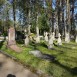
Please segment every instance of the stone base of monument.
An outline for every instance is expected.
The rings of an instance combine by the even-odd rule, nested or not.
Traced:
[[[7,47],[15,51],[15,52],[19,52],[18,53],[22,51],[22,49],[17,46],[15,41],[11,41],[7,43]]]
[[[12,45],[10,46],[8,47],[16,52],[21,52],[22,50],[16,45]]]

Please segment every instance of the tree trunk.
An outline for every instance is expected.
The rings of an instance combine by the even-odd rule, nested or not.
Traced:
[[[59,29],[59,22],[58,18],[59,20],[58,16],[59,18],[58,13],[58,6],[59,0],[56,0],[56,6],[55,19],[55,25],[54,23],[55,29],[55,33],[56,37],[58,37]]]
[[[68,32],[70,33],[71,28],[70,19],[70,5],[69,0],[66,0],[66,19],[67,31]]]
[[[54,30],[52,30],[54,25],[52,25],[53,20],[52,19],[52,0],[46,0],[46,1],[48,8],[47,10],[48,14],[48,18],[50,29],[50,34],[52,31]]]
[[[30,35],[31,31],[30,30],[31,26],[30,23],[30,19],[31,13],[29,9],[28,20],[28,35]]]
[[[71,29],[70,18],[70,5],[69,0],[66,0],[66,31],[65,36],[65,40],[68,44],[70,41],[70,33]]]
[[[13,0],[13,15],[14,25],[15,31],[16,29],[16,15],[15,17],[16,13],[15,14],[16,5],[15,4],[16,0]]]
[[[62,29],[63,27],[62,32],[62,37],[65,36],[65,26],[64,15],[64,2],[65,1],[61,0],[62,2]]]

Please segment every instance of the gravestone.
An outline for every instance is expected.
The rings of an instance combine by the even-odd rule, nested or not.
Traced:
[[[68,32],[65,34],[65,42],[68,43],[70,42],[70,36]]]
[[[54,45],[53,44],[53,35],[51,33],[48,41],[48,49],[52,49]]]
[[[15,36],[15,29],[14,28],[10,28],[8,32],[8,39],[7,46],[13,50],[17,52],[21,52],[21,49],[16,45]]]
[[[8,32],[8,45],[10,46],[11,45],[15,45],[16,44],[15,37],[15,32],[14,28],[10,28]]]
[[[48,42],[48,34],[49,33],[45,32],[45,41]]]
[[[40,43],[39,31],[39,27],[37,25],[36,27],[36,38],[35,36],[36,43]],[[38,17],[37,20],[38,22]]]
[[[25,46],[28,46],[29,44],[29,37],[27,33],[27,32],[26,28],[24,31],[25,33],[25,37],[24,42]]]
[[[38,34],[36,37],[36,43],[40,43],[40,36]]]
[[[55,33],[53,31],[52,36],[53,40],[55,40]]]
[[[25,42],[25,46],[28,46],[29,44],[29,39],[28,35],[26,35]]]
[[[77,36],[76,34],[75,42],[77,43]]]
[[[57,41],[58,45],[62,45],[61,36],[60,32],[58,35],[58,40]]]

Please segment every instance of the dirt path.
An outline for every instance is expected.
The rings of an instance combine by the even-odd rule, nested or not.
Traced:
[[[35,74],[34,74],[27,69],[24,69],[24,67],[11,59],[7,57],[1,53],[0,54],[0,77],[39,77]]]

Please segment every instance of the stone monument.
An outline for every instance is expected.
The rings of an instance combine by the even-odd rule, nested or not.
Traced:
[[[53,31],[52,36],[53,40],[55,40],[55,33]]]
[[[68,43],[70,42],[70,36],[68,32],[65,34],[65,42]]]
[[[24,33],[25,31],[25,37],[24,42],[25,46],[28,46],[29,44],[29,35],[27,34],[27,30],[25,28]]]
[[[40,43],[40,38],[38,34],[36,37],[36,43]]]
[[[60,32],[58,35],[58,40],[57,41],[58,45],[62,45],[61,36]]]
[[[25,37],[25,46],[28,46],[29,44],[29,38],[27,34]]]
[[[16,45],[15,36],[15,29],[11,27],[8,31],[8,39],[7,46],[13,50],[17,52],[21,52],[21,49]]]
[[[48,42],[48,34],[49,33],[45,32],[45,41]]]
[[[52,36],[54,35],[50,34],[48,42],[48,49],[52,49],[54,45],[53,44],[53,37]]]
[[[76,34],[75,42],[77,43],[77,36]]]

